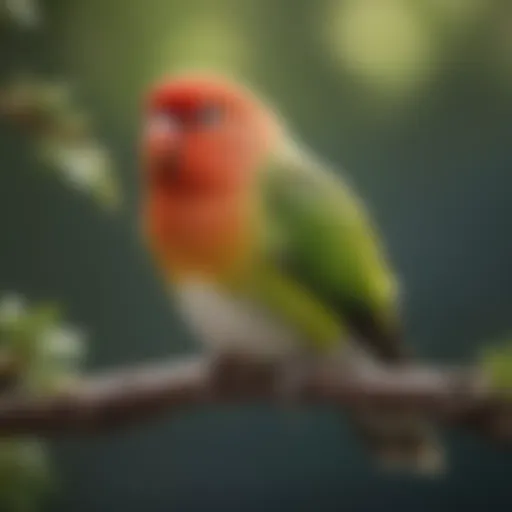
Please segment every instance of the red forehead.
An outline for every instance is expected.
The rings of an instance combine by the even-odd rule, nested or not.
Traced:
[[[249,92],[244,90],[240,87],[227,81],[215,78],[203,77],[185,77],[170,80],[160,84],[153,88],[149,96],[149,110],[156,110],[164,108],[194,109],[206,103],[214,102],[232,106],[247,107],[254,106]]]

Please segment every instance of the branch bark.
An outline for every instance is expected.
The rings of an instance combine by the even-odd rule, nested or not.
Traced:
[[[194,406],[215,403],[245,403],[256,402],[279,403],[282,399],[282,380],[285,369],[282,362],[227,356],[218,361],[199,356],[193,358],[154,364],[89,376],[71,389],[51,396],[37,397],[6,395],[0,398],[0,435],[36,434],[44,436],[93,433],[152,418],[165,412],[175,413]],[[394,410],[411,410],[443,424],[466,428],[495,440],[512,442],[512,399],[492,389],[480,372],[470,369],[427,366],[384,367],[367,371],[355,368],[342,371],[338,368],[316,365],[304,372],[297,383],[295,399],[300,404],[323,404],[328,406],[357,408],[369,406]]]

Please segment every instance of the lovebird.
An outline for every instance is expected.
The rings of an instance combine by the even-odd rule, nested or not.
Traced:
[[[195,73],[166,78],[151,87],[144,103],[141,142],[140,202],[143,237],[186,322],[207,350],[219,353],[230,350],[291,356],[303,361],[344,359],[366,365],[403,363],[411,357],[402,337],[398,281],[375,225],[363,203],[345,177],[296,140],[281,117],[262,98],[246,86],[222,76]],[[445,456],[436,434],[424,418],[404,413],[353,409],[346,415],[369,457],[384,467],[438,475],[444,467]]]

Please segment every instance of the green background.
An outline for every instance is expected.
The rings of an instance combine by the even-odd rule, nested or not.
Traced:
[[[94,116],[98,134],[112,150],[126,195],[126,210],[117,218],[102,213],[91,201],[41,172],[29,142],[3,122],[0,128],[0,233],[0,288],[19,291],[34,299],[50,297],[65,302],[70,320],[86,327],[90,335],[90,368],[103,368],[197,350],[197,344],[172,308],[137,237],[137,134],[141,123],[139,111],[143,92],[153,79],[187,65],[210,66],[248,81],[276,105],[300,139],[336,166],[346,169],[380,225],[403,283],[408,338],[423,357],[450,362],[468,362],[487,341],[512,330],[511,150],[512,116],[512,10],[505,1],[390,1],[379,29],[359,30],[356,16],[347,31],[344,24],[350,10],[367,1],[301,0],[205,1],[133,0],[43,1],[44,25],[35,33],[3,27],[0,65],[3,77],[24,68],[71,79],[80,98]],[[250,407],[191,411],[92,439],[58,439],[54,451],[63,491],[47,509],[59,511],[261,511],[369,511],[392,508],[395,512],[460,509],[473,510],[512,505],[512,456],[501,448],[458,432],[445,432],[450,459],[449,477],[434,481],[378,474],[367,461],[348,428],[337,424],[330,410],[303,411],[295,424],[279,411]],[[400,19],[400,8],[413,17]]]

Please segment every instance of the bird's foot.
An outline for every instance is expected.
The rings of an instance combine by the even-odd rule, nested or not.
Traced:
[[[277,362],[267,356],[239,351],[223,351],[212,355],[212,390],[214,394],[235,399],[239,397],[245,399],[249,396],[263,397],[272,393],[273,384],[276,380],[277,368]]]
[[[304,391],[308,376],[319,361],[309,354],[291,354],[284,355],[258,354],[243,352],[224,351],[219,353],[215,353],[211,359],[211,392],[215,395],[236,399],[238,397],[245,399],[251,396],[257,398],[274,398],[279,403],[288,406],[297,405],[300,401]]]
[[[286,405],[293,405],[299,402],[304,390],[304,384],[308,375],[314,366],[316,361],[308,355],[302,354],[295,354],[288,357],[282,361],[281,374],[280,382],[278,382],[278,399]]]

